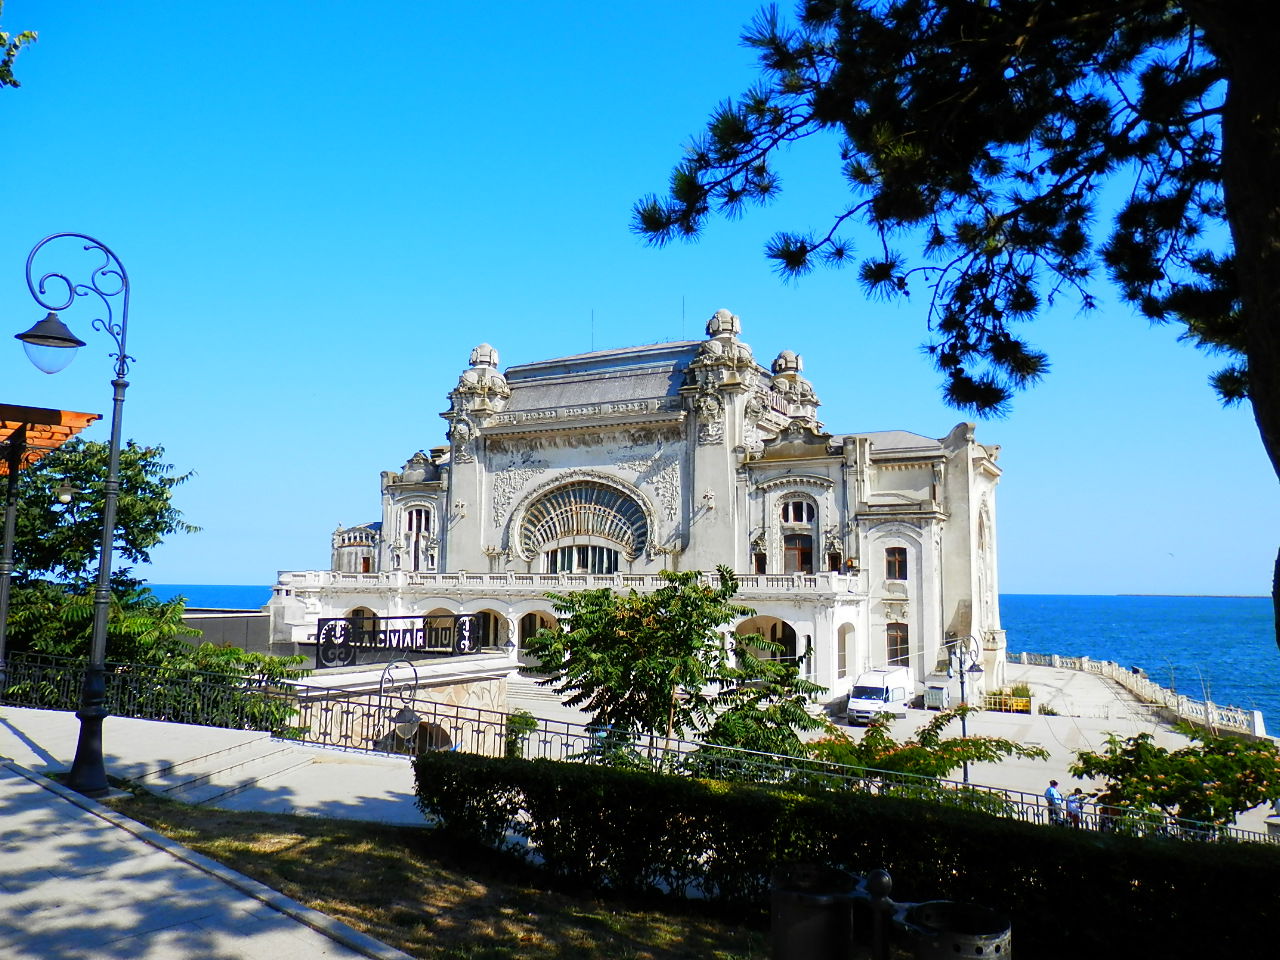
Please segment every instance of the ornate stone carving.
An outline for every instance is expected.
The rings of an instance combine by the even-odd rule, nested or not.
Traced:
[[[476,431],[474,425],[464,416],[457,416],[452,422],[448,432],[448,437],[452,446],[452,460],[457,463],[474,463],[475,457],[472,451],[472,446]]]
[[[495,527],[501,527],[505,519],[508,508],[517,493],[547,469],[549,465],[546,461],[534,458],[529,450],[525,450],[494,475],[492,487],[493,502],[493,522]]]
[[[664,515],[668,521],[674,521],[678,515],[679,497],[679,483],[678,458],[673,455],[664,455],[664,448],[659,444],[652,454],[644,457],[618,460],[618,465],[633,470],[637,473],[636,482],[638,486],[647,484],[653,488],[663,508]]]
[[[722,443],[724,439],[724,410],[722,402],[716,394],[707,392],[698,395],[695,404],[698,425],[697,434],[698,445],[705,445]]]

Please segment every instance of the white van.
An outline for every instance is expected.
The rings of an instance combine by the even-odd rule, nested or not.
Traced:
[[[915,683],[908,667],[897,666],[869,670],[858,676],[850,691],[846,708],[846,721],[865,726],[879,713],[903,711],[915,696]]]

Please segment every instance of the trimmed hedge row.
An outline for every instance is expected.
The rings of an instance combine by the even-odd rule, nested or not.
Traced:
[[[894,876],[894,898],[901,901],[948,899],[979,903],[1010,914],[1019,955],[1047,957],[1099,950],[1096,955],[1245,956],[1272,937],[1279,916],[1280,848],[1259,844],[1145,840],[1001,819],[920,801],[829,791],[802,792],[539,759],[529,761],[436,751],[420,756],[415,764],[419,807],[451,835],[535,857],[552,874],[600,888],[628,892],[681,891],[728,903],[766,908],[771,871],[785,863],[813,862],[862,874],[883,866]]]

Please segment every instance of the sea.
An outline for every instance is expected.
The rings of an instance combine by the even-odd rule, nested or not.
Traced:
[[[1269,734],[1280,735],[1280,651],[1275,640],[1272,601],[1261,597],[1027,595],[1001,595],[1001,614],[1009,651],[1087,657],[1142,669],[1156,683],[1195,699],[1262,711]],[[165,600],[182,594],[190,607],[257,610],[270,600],[271,587],[253,585],[188,585],[152,584],[153,593]]]

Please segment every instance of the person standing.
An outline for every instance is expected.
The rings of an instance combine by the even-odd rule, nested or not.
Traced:
[[[1084,805],[1086,798],[1081,788],[1077,787],[1065,800],[1066,813],[1069,824],[1079,828],[1082,824]]]
[[[1059,790],[1058,780],[1050,780],[1048,787],[1044,793],[1049,809],[1049,819],[1052,824],[1064,824],[1063,811],[1064,798]]]

